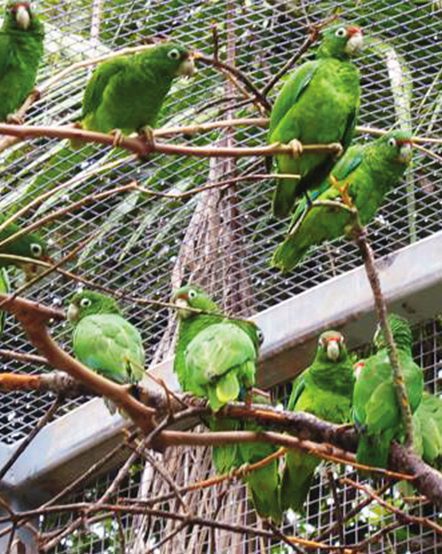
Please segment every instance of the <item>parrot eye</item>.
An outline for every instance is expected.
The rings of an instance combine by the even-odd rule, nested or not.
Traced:
[[[173,60],[175,60],[179,59],[180,55],[180,54],[179,50],[175,49],[173,49],[168,53],[168,57]]]
[[[36,243],[32,243],[30,246],[30,250],[32,255],[35,257],[40,257],[42,254],[43,250],[41,245]]]
[[[342,38],[346,36],[347,34],[346,28],[342,27],[338,29],[337,29],[335,33],[336,36]]]
[[[396,147],[397,145],[397,143],[395,139],[394,138],[390,138],[388,141],[388,145],[392,147]]]
[[[264,341],[264,336],[263,332],[259,329],[257,329],[257,336],[259,345],[263,345],[262,344]]]
[[[188,298],[191,300],[195,299],[197,297],[197,293],[196,291],[192,289],[193,290],[189,290],[188,294]]]
[[[86,308],[90,306],[92,304],[91,300],[87,298],[84,298],[80,300],[80,305],[82,308]]]

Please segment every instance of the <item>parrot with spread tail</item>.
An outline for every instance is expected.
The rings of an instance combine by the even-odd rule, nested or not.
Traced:
[[[392,131],[365,145],[357,145],[350,147],[332,170],[329,176],[320,187],[312,192],[310,199],[319,203],[310,205],[305,199],[301,199],[293,216],[287,237],[277,248],[273,255],[272,266],[286,273],[294,268],[307,254],[311,247],[350,233],[354,219],[352,215],[346,208],[356,207],[362,225],[366,224],[373,218],[383,202],[385,196],[390,190],[398,185],[411,160],[412,152],[411,134],[404,131]],[[344,204],[342,208],[335,205],[326,205],[330,202],[340,202]]]
[[[293,146],[293,154],[276,154],[276,161],[279,173],[294,174],[299,177],[286,177],[278,179],[273,199],[273,214],[279,218],[287,217],[291,212],[296,199],[306,192],[319,185],[328,174],[335,162],[336,152],[312,153],[302,151],[302,145],[317,144],[339,143],[345,151],[351,142],[358,112],[360,99],[360,74],[350,58],[361,49],[363,42],[362,30],[354,25],[338,24],[325,30],[314,61],[305,62],[288,77],[276,100],[271,113],[268,137],[269,144],[279,143]]]
[[[359,374],[355,385],[353,399],[353,418],[356,426],[359,431],[359,438],[357,452],[357,460],[360,464],[386,468],[392,440],[402,441],[404,430],[401,412],[393,380],[393,370],[390,363],[387,344],[382,329],[378,327],[373,340],[376,351],[374,355],[366,358],[358,369]],[[388,320],[398,352],[398,360],[403,373],[410,408],[412,413],[416,411],[421,403],[423,391],[423,371],[414,361],[412,355],[412,335],[410,326],[407,320],[395,314],[389,314]]]
[[[324,420],[343,425],[351,420],[351,406],[354,383],[354,376],[351,360],[348,354],[343,335],[336,331],[330,330],[320,334],[316,354],[312,364],[295,379],[287,409],[293,411],[301,411],[310,413]],[[283,511],[290,508],[297,512],[301,512],[313,480],[314,472],[321,460],[317,457],[299,450],[294,449],[287,452],[281,483],[281,504]]]
[[[43,24],[31,7],[30,2],[9,1],[6,5],[3,23],[0,32],[0,121],[18,122],[12,117],[21,106],[34,87],[38,70],[43,54],[44,31]]]
[[[117,303],[112,297],[94,291],[84,290],[74,294],[70,299],[67,313],[68,319],[73,326],[73,348],[76,358],[90,369],[106,378],[119,384],[129,384],[136,385],[143,377],[145,373],[144,368],[145,354],[140,333],[130,322],[125,319]],[[106,402],[109,411],[114,414],[115,408],[111,402]]]
[[[262,335],[260,330],[253,322],[226,317],[215,303],[203,289],[194,285],[188,285],[176,290],[172,297],[172,301],[177,307],[179,323],[178,339],[175,351],[174,369],[182,390],[207,399],[209,405],[214,412],[219,411],[227,402],[244,399],[255,383],[256,366]],[[259,514],[263,517],[272,517],[276,521],[280,521],[280,514],[278,494],[278,475],[276,461],[246,477],[252,500]],[[213,459],[216,471],[221,474],[228,472],[246,463],[253,463],[267,456],[275,450],[271,445],[257,443],[251,449],[249,445],[234,445],[213,447]],[[251,429],[252,423],[241,425],[237,420],[219,419],[214,416],[207,422],[212,431],[227,431],[245,429]],[[265,479],[265,484],[260,485],[260,479]]]

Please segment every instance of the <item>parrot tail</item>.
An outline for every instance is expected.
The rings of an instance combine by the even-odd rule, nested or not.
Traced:
[[[320,461],[317,457],[295,451],[288,451],[286,458],[286,465],[283,473],[280,491],[280,501],[282,510],[284,511],[290,508],[296,512],[301,513],[312,483],[315,469]]]
[[[298,181],[295,179],[278,179],[277,186],[274,193],[272,207],[273,215],[276,217],[281,219],[287,217],[291,212],[295,199],[296,186]]]
[[[271,262],[271,266],[277,268],[285,273],[293,269],[303,258],[306,254],[310,246],[306,246],[297,244],[296,238],[288,236],[276,249],[273,254]]]
[[[279,490],[278,461],[274,460],[269,464],[250,473],[245,480],[248,486],[249,493],[255,508],[259,515],[264,518],[271,518],[274,523],[279,525],[282,520],[282,512],[280,503]]]
[[[383,432],[375,435],[370,435],[365,433],[360,436],[356,455],[357,462],[366,465],[384,468],[386,468],[388,464],[388,460],[391,442],[394,436],[394,431],[390,430],[387,430]]]

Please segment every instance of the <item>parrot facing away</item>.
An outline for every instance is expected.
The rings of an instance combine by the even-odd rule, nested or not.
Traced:
[[[17,111],[32,90],[35,84],[37,72],[43,53],[44,30],[43,25],[36,14],[32,10],[29,2],[9,1],[6,5],[3,23],[0,34],[0,121],[5,121]]]
[[[354,378],[352,364],[345,345],[344,337],[337,331],[330,330],[320,334],[316,354],[312,364],[299,376],[295,379],[287,409],[293,411],[301,411],[310,413],[324,420],[339,424],[349,423],[351,416],[351,405],[354,383]],[[316,467],[320,463],[320,459],[313,455],[307,454],[299,450],[294,449],[287,452],[281,485],[281,504],[283,511],[290,508],[299,513],[302,509],[310,488]]]
[[[254,385],[259,346],[262,340],[262,334],[254,323],[241,320],[230,319],[222,314],[214,301],[200,288],[192,285],[179,288],[173,295],[172,300],[178,307],[179,331],[175,353],[174,370],[177,375],[182,390],[207,399],[211,408],[216,411],[222,408],[226,403],[243,398],[246,391]],[[257,511],[264,517],[280,518],[278,505],[277,488],[278,477],[276,464],[271,464],[258,471],[255,477],[251,474],[246,480]],[[254,444],[255,451],[248,445],[240,448],[236,445],[213,447],[213,459],[216,472],[223,474],[245,463],[252,463],[267,456],[275,450],[270,444]],[[212,431],[238,430],[254,424],[241,425],[239,421],[213,418],[207,423]],[[260,476],[266,480],[265,485],[260,488]],[[205,313],[192,312],[191,309],[201,310]]]
[[[344,150],[348,147],[351,141],[359,107],[360,95],[359,72],[349,58],[362,48],[363,41],[361,28],[355,26],[335,25],[326,30],[317,52],[316,60],[305,62],[287,79],[277,98],[271,113],[268,139],[269,143],[292,144],[296,156],[285,154],[277,155],[276,160],[279,173],[298,174],[300,178],[282,178],[278,180],[273,200],[273,212],[276,217],[285,217],[290,214],[296,198],[305,192],[319,185],[328,174],[335,161],[335,153],[307,153],[303,154],[299,144],[317,144],[340,143]]]
[[[3,241],[6,241],[21,230],[20,226],[14,223],[9,223],[5,228],[0,230],[0,268],[6,268],[12,265],[17,267],[25,273],[27,281],[34,277],[42,270],[41,266],[32,263],[32,260],[51,262],[51,258],[47,254],[47,246],[44,240],[36,233],[30,233],[18,236],[2,245]],[[3,255],[10,256],[18,256],[23,258],[27,258],[31,261],[22,261],[9,259],[1,256]],[[0,216],[0,226],[7,219],[3,216]]]
[[[390,445],[393,440],[401,440],[403,433],[402,417],[393,381],[393,374],[388,355],[387,343],[379,327],[374,335],[375,354],[364,360],[363,366],[359,368],[359,375],[355,385],[353,400],[353,417],[356,425],[359,430],[359,439],[357,451],[357,461],[365,465],[380,467],[387,467]],[[409,402],[412,413],[416,411],[422,399],[423,387],[423,374],[421,369],[412,359],[412,334],[408,322],[403,318],[395,314],[390,314],[388,319],[397,348],[400,366],[403,372]]]
[[[362,226],[366,224],[374,217],[388,191],[399,184],[401,178],[411,160],[412,146],[410,134],[404,131],[393,131],[364,146],[358,145],[350,147],[333,169],[330,175],[311,196],[312,200],[340,202],[342,197],[344,202],[357,208]],[[292,218],[289,232],[283,243],[274,251],[272,265],[285,272],[295,267],[304,257],[311,247],[347,234],[351,231],[352,217],[347,210],[337,207],[308,205],[306,200],[302,198]]]
[[[165,98],[170,89],[174,78],[180,76],[191,76],[195,73],[194,54],[185,47],[170,42],[153,46],[148,50],[135,54],[117,57],[102,63],[97,67],[87,85],[84,95],[80,127],[85,129],[107,133],[113,131],[118,131],[126,135],[136,132],[140,133],[156,124],[159,113]]]
[[[76,358],[90,369],[112,381],[121,384],[136,384],[144,377],[145,354],[140,334],[136,328],[124,318],[116,301],[110,297],[93,291],[85,290],[74,294],[70,300],[67,315],[69,320],[74,327],[73,336],[73,348]],[[115,410],[112,403],[105,402],[112,414]]]

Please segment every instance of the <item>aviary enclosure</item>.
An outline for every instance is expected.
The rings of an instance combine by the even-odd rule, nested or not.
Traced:
[[[24,288],[20,271],[10,271],[11,284],[18,295],[50,308],[43,319],[59,346],[71,353],[71,329],[59,313],[69,296],[80,286],[109,291],[119,299],[125,315],[140,331],[146,352],[146,367],[155,379],[146,377],[142,385],[164,399],[164,388],[179,392],[171,363],[176,335],[175,311],[168,305],[173,290],[189,281],[203,286],[231,316],[255,319],[265,334],[257,385],[268,390],[281,409],[290,392],[292,378],[312,362],[317,336],[326,328],[339,327],[355,357],[368,355],[376,320],[375,307],[357,243],[339,238],[316,248],[294,271],[284,275],[269,266],[272,252],[284,236],[288,222],[272,218],[270,205],[274,183],[259,148],[267,145],[267,116],[288,72],[313,56],[317,41],[315,30],[335,16],[362,28],[366,45],[355,61],[361,73],[361,108],[354,140],[362,144],[390,128],[401,128],[420,138],[402,183],[391,191],[367,231],[387,306],[408,318],[414,327],[414,360],[422,367],[428,391],[440,394],[442,347],[442,201],[441,142],[442,6],[440,0],[286,0],[75,0],[68,2],[42,0],[34,5],[45,25],[44,58],[35,84],[41,95],[31,95],[20,122],[0,124],[1,210],[25,227],[33,225],[47,238],[56,267]],[[31,344],[16,316],[8,313],[0,349],[2,376],[25,376],[21,381],[2,380],[0,465],[1,551],[15,553],[212,553],[365,552],[442,553],[442,530],[439,510],[419,489],[404,496],[391,475],[368,478],[358,473],[349,458],[324,461],[317,471],[303,515],[288,511],[278,527],[258,518],[239,474],[232,473],[217,481],[211,462],[210,443],[197,446],[151,444],[118,414],[112,416],[86,386],[61,377],[51,380],[54,368]],[[152,153],[140,159],[130,148],[112,148],[112,140],[67,149],[70,126],[80,115],[83,92],[96,61],[119,50],[171,39],[204,54],[192,79],[176,79],[162,109]],[[196,419],[173,423],[165,418],[155,423],[198,435],[206,430]],[[246,146],[257,150],[226,155]]]

